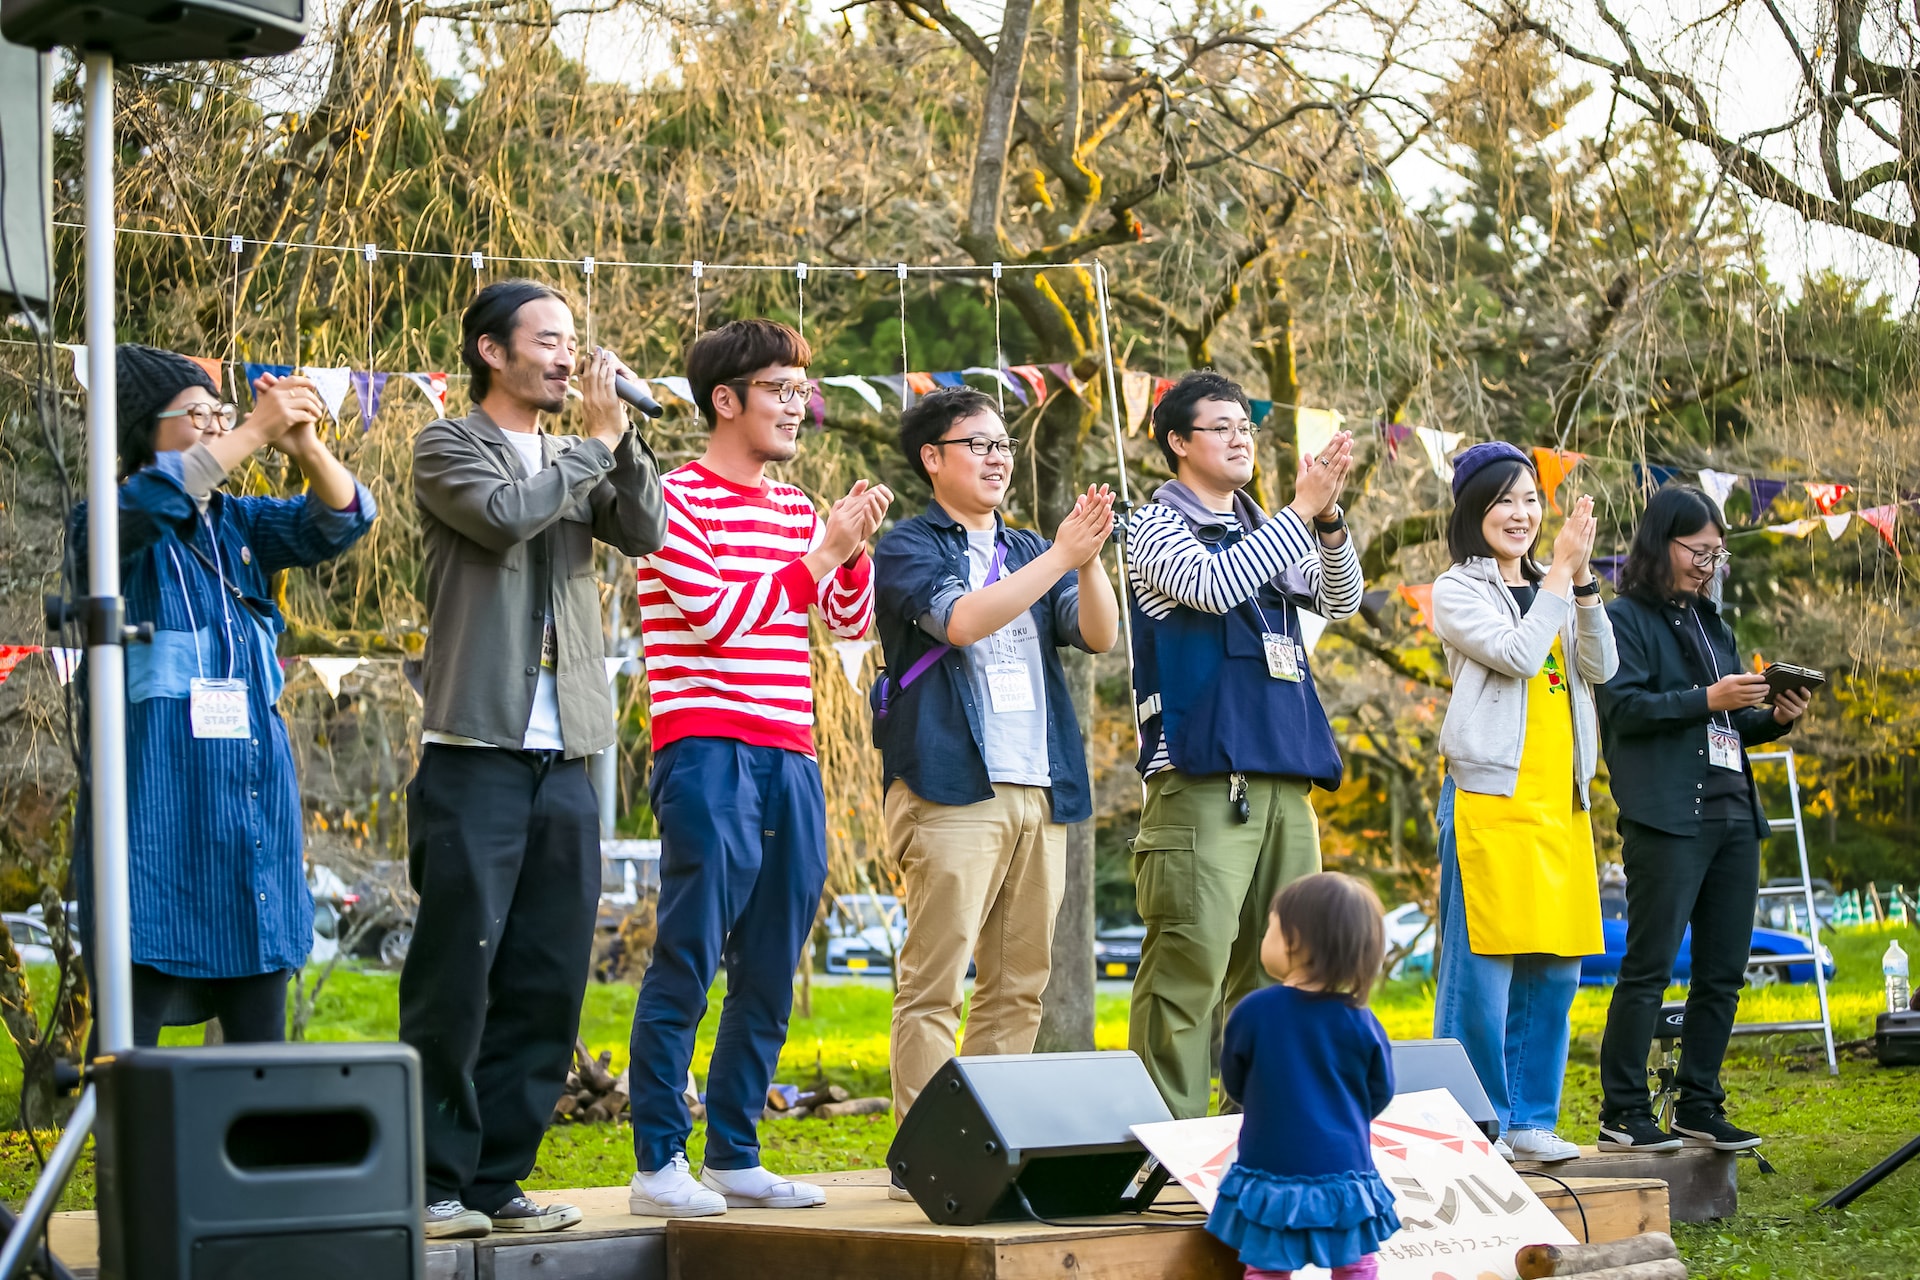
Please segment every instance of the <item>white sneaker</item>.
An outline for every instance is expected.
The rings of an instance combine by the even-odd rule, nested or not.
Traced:
[[[1510,1163],[1516,1158],[1513,1150],[1503,1136],[1495,1140],[1493,1146],[1494,1153],[1504,1160]]]
[[[686,1157],[682,1154],[675,1156],[666,1168],[654,1172],[638,1171],[629,1182],[629,1213],[641,1216],[672,1218],[689,1218],[724,1214],[729,1202],[693,1178]]]
[[[1577,1159],[1581,1153],[1577,1146],[1560,1138],[1551,1129],[1523,1128],[1510,1131],[1507,1137],[1513,1160],[1554,1163]]]
[[[817,1185],[781,1178],[759,1165],[748,1169],[724,1171],[708,1167],[703,1169],[699,1184],[711,1193],[718,1193],[727,1207],[778,1209],[818,1207],[825,1204],[825,1192]]]

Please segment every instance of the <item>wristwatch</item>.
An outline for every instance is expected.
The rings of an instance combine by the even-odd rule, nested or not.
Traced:
[[[1336,503],[1335,510],[1335,517],[1331,520],[1324,520],[1316,515],[1313,521],[1315,532],[1321,535],[1333,535],[1347,528],[1344,518],[1344,509]]]
[[[1600,595],[1600,588],[1597,576],[1586,584],[1573,586],[1572,592],[1575,597],[1592,597]]]

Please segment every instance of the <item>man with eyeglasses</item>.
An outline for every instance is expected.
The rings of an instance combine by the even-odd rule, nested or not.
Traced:
[[[632,557],[660,547],[664,521],[658,467],[614,392],[615,375],[633,376],[609,350],[580,351],[571,307],[560,293],[537,281],[506,279],[480,289],[462,315],[462,353],[473,401],[467,415],[434,420],[414,438],[413,480],[425,547],[424,592],[428,618],[421,755],[407,798],[410,879],[421,899],[400,984],[400,1037],[421,1054],[427,1237],[449,1239],[564,1230],[582,1218],[576,1206],[532,1201],[523,1191],[572,1062],[600,895],[599,806],[586,758],[615,743],[614,710],[607,677],[596,539]],[[546,429],[565,408],[577,380],[580,435],[556,435]]]
[[[1214,372],[1192,372],[1171,387],[1153,411],[1154,436],[1176,477],[1136,514],[1129,533],[1135,692],[1146,793],[1133,854],[1137,907],[1147,929],[1133,992],[1129,1038],[1177,1118],[1204,1116],[1209,1105],[1213,1019],[1266,982],[1259,955],[1270,903],[1283,885],[1320,869],[1319,840],[1310,789],[1339,787],[1343,765],[1308,662],[1302,609],[1336,621],[1357,611],[1363,588],[1360,565],[1337,501],[1351,466],[1351,436],[1340,432],[1318,455],[1302,458],[1291,504],[1270,518],[1245,490],[1255,471],[1250,404],[1240,386]]]
[[[274,647],[286,623],[276,602],[273,574],[340,556],[366,533],[376,515],[373,498],[331,454],[316,431],[325,409],[306,378],[263,376],[255,386],[254,409],[242,422],[199,362],[153,347],[124,345],[116,349],[121,571],[128,623],[153,625],[151,642],[127,647],[127,751],[134,1043],[152,1047],[163,1027],[219,1020],[226,1042],[284,1041],[286,984],[311,950],[313,903],[304,880],[302,811],[287,729],[276,704],[284,682]],[[295,462],[306,491],[294,497],[242,496],[221,489],[227,477],[265,447]],[[84,796],[75,859],[84,955],[91,962],[93,870]],[[85,503],[70,528],[74,562],[85,572]]]
[[[1016,449],[991,398],[969,387],[931,392],[903,413],[898,434],[903,455],[934,496],[924,512],[891,529],[875,550],[877,621],[887,673],[874,687],[875,739],[882,752],[888,851],[903,879],[908,930],[898,955],[890,1056],[896,1120],[903,1117],[934,1072],[954,1054],[969,958],[976,960],[978,980],[967,1016],[965,1051],[969,1055],[1031,1052],[1040,1022],[1056,915],[1064,893],[1066,824],[1092,816],[1086,755],[1058,650],[1070,644],[1092,654],[1110,650],[1119,636],[1118,598],[1099,560],[1112,528],[1112,494],[1100,485],[1079,496],[1051,543],[1037,532],[1007,526],[999,511],[1009,491]]]
[[[668,517],[665,543],[641,567],[638,586],[650,697],[653,765],[648,792],[663,844],[657,941],[634,1014],[629,1075],[637,1169],[628,1194],[632,1214],[672,1218],[723,1214],[729,1207],[802,1208],[825,1203],[819,1187],[772,1174],[762,1166],[756,1128],[788,1027],[794,970],[816,915],[827,872],[824,795],[814,747],[809,619],[818,608],[833,635],[852,640],[865,634],[872,617],[872,565],[865,548],[892,500],[887,488],[858,480],[822,519],[802,489],[767,478],[767,466],[793,459],[812,388],[805,371],[812,352],[800,333],[767,319],[732,322],[697,339],[687,354],[687,381],[711,432],[702,456],[663,478]],[[727,991],[707,1080],[705,1167],[695,1180],[685,1153],[692,1122],[683,1093],[710,985],[724,960]]]

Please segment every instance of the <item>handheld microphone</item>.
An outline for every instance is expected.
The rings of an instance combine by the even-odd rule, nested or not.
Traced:
[[[652,418],[660,418],[663,414],[663,407],[632,381],[617,375],[614,380],[614,386],[617,398]]]

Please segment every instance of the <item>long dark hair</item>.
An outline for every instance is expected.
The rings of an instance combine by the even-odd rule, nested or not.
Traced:
[[[1715,504],[1697,487],[1671,482],[1654,493],[1637,526],[1620,575],[1619,592],[1656,604],[1674,597],[1669,546],[1673,539],[1689,537],[1710,525],[1724,538],[1727,529]]]
[[[1459,565],[1474,557],[1497,558],[1485,538],[1484,527],[1486,514],[1496,502],[1510,491],[1522,476],[1532,476],[1538,491],[1538,473],[1531,464],[1508,458],[1488,463],[1469,478],[1458,495],[1447,526],[1447,543],[1454,562]],[[1537,530],[1535,539],[1521,560],[1521,570],[1527,581],[1537,584],[1544,576],[1544,571],[1534,561],[1534,551],[1539,539]]]

